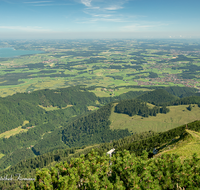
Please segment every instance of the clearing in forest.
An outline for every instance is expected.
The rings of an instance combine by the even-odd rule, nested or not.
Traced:
[[[171,110],[167,114],[163,114],[159,113],[155,116],[144,117],[137,115],[135,115],[131,117],[129,115],[117,113],[114,112],[114,108],[116,104],[115,103],[112,109],[110,119],[111,123],[110,128],[113,129],[126,129],[126,128],[131,132],[133,133],[138,132],[143,132],[147,131],[152,130],[156,132],[163,132],[182,125],[185,124],[192,122],[196,120],[200,120],[200,108],[196,105],[194,104],[191,111],[187,110],[188,105],[169,106],[167,107]],[[150,105],[149,103],[148,106]]]
[[[47,111],[52,111],[61,109],[65,109],[72,106],[74,105],[68,105],[65,107],[60,108],[56,106],[51,106],[45,107],[41,105],[37,105],[43,109],[45,109]]]
[[[13,136],[22,132],[25,132],[29,130],[25,129],[21,129],[23,128],[21,127],[24,126],[30,122],[26,120],[23,122],[22,126],[17,127],[17,128],[10,130],[0,134],[0,138],[10,138],[8,137]]]

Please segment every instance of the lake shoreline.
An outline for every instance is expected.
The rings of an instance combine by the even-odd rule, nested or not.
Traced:
[[[22,56],[31,55],[35,54],[44,53],[43,51],[31,50],[17,50],[12,47],[8,47],[4,48],[0,48],[0,58],[13,58]]]

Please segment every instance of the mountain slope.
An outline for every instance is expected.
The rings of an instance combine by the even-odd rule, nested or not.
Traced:
[[[6,98],[0,98],[2,118],[2,131],[8,130],[4,126],[8,127],[8,129],[12,129],[15,124],[17,129],[19,125],[23,125],[24,130],[20,133],[9,136],[0,138],[0,170],[11,167],[20,162],[24,159],[35,158],[46,153],[49,153],[58,149],[67,149],[88,146],[105,142],[112,142],[100,150],[104,152],[108,147],[115,146],[115,141],[119,139],[135,133],[135,132],[148,131],[152,129],[144,127],[138,123],[132,118],[128,116],[132,121],[131,125],[135,130],[127,130],[128,126],[128,118],[125,118],[124,127],[117,128],[115,124],[121,124],[120,123],[120,116],[125,114],[119,114],[114,119],[116,123],[111,123],[110,121],[111,108],[113,103],[103,106],[103,104],[97,104],[98,97],[97,97],[92,93],[88,92],[86,88],[82,87],[71,87],[66,89],[48,90],[36,91],[32,93],[17,94]],[[171,100],[172,96],[165,91],[157,89],[157,90],[151,92],[148,99],[148,94],[141,96],[149,101],[154,100],[156,92],[161,97],[163,94],[167,95],[163,97]],[[188,98],[180,99],[168,104],[185,103],[189,101],[199,102],[199,97],[190,97]],[[129,93],[127,97],[125,93],[123,98],[135,97],[142,93]],[[92,105],[100,108],[92,112],[88,110],[88,106]],[[184,110],[184,112],[190,114],[199,109],[196,104],[192,111]],[[158,117],[151,116],[148,118],[139,118],[147,123],[150,124],[146,119],[152,118],[154,119]],[[157,131],[166,131],[168,128],[161,126],[162,130]],[[123,145],[128,147],[130,143],[126,142]],[[40,167],[46,164],[38,162]],[[146,103],[147,107],[151,107],[153,105]],[[59,156],[57,154],[54,160],[58,160]],[[155,120],[151,120],[151,124],[155,123]],[[48,107],[55,108],[49,111]],[[9,122],[14,124],[12,127]],[[145,148],[145,145],[140,146]],[[192,120],[198,119],[197,117]],[[132,125],[134,122],[136,125]],[[174,127],[170,125],[172,129]],[[106,103],[102,101],[101,103]]]
[[[187,109],[188,105],[184,105],[168,106],[167,107],[170,111],[166,114],[159,113],[155,116],[143,117],[139,115],[130,116],[126,114],[118,113],[115,112],[113,107],[110,118],[111,123],[110,126],[111,129],[126,129],[126,128],[132,133],[138,132],[142,132],[152,130],[156,132],[163,132],[174,128],[179,126],[196,120],[200,120],[200,108],[197,104],[192,104],[192,110],[190,111]],[[155,106],[151,104],[146,105],[152,108]]]
[[[155,104],[161,104],[171,101],[178,99],[178,97],[168,93],[166,90],[162,89],[156,89],[156,90],[148,92],[144,94],[137,97],[137,99],[139,99],[143,101]]]
[[[64,189],[68,188],[79,189],[137,189],[182,189],[183,187],[187,189],[198,189],[200,186],[199,180],[200,170],[198,154],[193,154],[191,159],[183,160],[182,161],[178,155],[163,154],[160,158],[147,158],[152,155],[150,146],[158,147],[170,142],[171,139],[179,136],[179,140],[190,141],[194,139],[199,141],[199,134],[185,129],[185,127],[198,131],[200,131],[200,121],[196,121],[185,126],[181,126],[177,128],[139,141],[128,143],[124,146],[117,148],[116,153],[111,157],[110,157],[104,153],[103,155],[93,151],[85,156],[83,154],[80,158],[71,160],[70,163],[60,163],[55,167],[49,170],[45,169],[38,171],[36,180],[29,185],[27,183],[26,189],[58,189],[56,188]],[[125,150],[127,147],[129,151]]]
[[[174,86],[170,86],[172,87],[167,87],[163,89],[165,90],[169,93],[180,98],[191,96],[194,96],[199,94],[200,96],[200,93],[196,93],[198,90],[194,88],[184,87]]]
[[[159,148],[159,152],[156,156],[156,157],[166,153],[169,154],[178,154],[182,159],[191,158],[194,153],[196,153],[199,158],[200,156],[200,133],[198,132],[186,129],[184,136],[174,139],[170,142],[163,146]]]

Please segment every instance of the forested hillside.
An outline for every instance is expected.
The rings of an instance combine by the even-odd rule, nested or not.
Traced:
[[[186,97],[173,101],[167,103],[166,105],[183,105],[192,104],[196,104],[200,105],[200,96],[193,96],[189,97]]]
[[[23,157],[29,158],[35,155],[40,155],[52,151],[56,149],[74,147],[81,147],[84,145],[91,145],[95,143],[101,143],[131,135],[127,130],[111,130],[109,127],[110,122],[108,119],[110,114],[111,104],[109,104],[92,113],[84,116],[78,117],[74,120],[70,122],[62,123],[64,127],[59,127],[60,121],[56,125],[55,121],[59,121],[55,118],[51,118],[56,120],[49,124],[44,124],[41,126],[41,130],[36,127],[26,133],[22,133],[11,137],[7,139],[5,138],[1,139],[0,144],[2,154],[7,154],[0,160],[2,170],[10,165],[13,165],[20,161]],[[47,134],[41,136],[41,131],[45,133]],[[21,147],[27,147],[27,150],[21,149]],[[50,133],[47,132],[50,131]]]
[[[3,169],[16,164],[21,160],[25,158],[29,158],[49,152],[57,149],[75,147],[81,147],[85,145],[90,145],[97,143],[107,142],[131,135],[127,130],[110,130],[109,126],[110,122],[109,119],[111,104],[90,114],[87,106],[92,105],[100,107],[109,102],[125,99],[130,99],[135,97],[144,98],[149,101],[154,101],[154,96],[156,93],[161,97],[168,97],[167,100],[172,96],[165,91],[166,90],[158,89],[151,92],[134,91],[130,91],[119,96],[115,97],[102,98],[96,97],[94,93],[88,91],[86,87],[77,86],[68,88],[52,90],[45,90],[35,91],[31,93],[20,93],[4,98],[0,98],[1,108],[1,116],[2,124],[0,130],[3,132],[7,131],[13,128],[16,128],[21,125],[22,127],[21,132],[14,135],[3,136],[0,139],[0,150],[2,157],[0,160],[0,168]],[[151,115],[155,116],[158,112],[165,113],[169,110],[165,107],[160,107],[148,108],[145,103],[140,103],[138,108],[143,105],[142,109],[134,114],[139,114],[145,116]],[[116,111],[122,113],[133,114],[133,109],[135,106],[134,102],[140,102],[132,99],[133,100],[124,100],[116,106]],[[165,104],[172,105],[194,103],[200,103],[199,97],[190,97],[179,99],[176,100]],[[47,111],[49,107],[57,108],[51,111]],[[97,99],[102,104],[96,104]],[[126,105],[122,110],[121,104]],[[160,102],[163,99],[156,99]],[[24,124],[23,126],[24,121],[29,121]],[[142,92],[144,94],[139,97]],[[124,110],[127,105],[126,111]],[[127,107],[129,111],[127,113]]]
[[[170,138],[164,136],[161,138],[141,141],[139,144],[130,140],[131,134],[126,128],[122,129],[114,130],[110,128],[110,122],[109,118],[111,114],[111,109],[116,102],[115,111],[119,113],[124,113],[130,115],[140,115],[144,117],[154,116],[158,113],[166,113],[170,110],[165,106],[185,104],[200,104],[200,96],[194,96],[179,98],[184,94],[189,94],[190,90],[183,88],[181,93],[176,92],[176,87],[168,89],[169,93],[164,89],[157,89],[149,92],[139,91],[129,91],[118,96],[104,97],[97,97],[94,93],[90,92],[87,87],[81,86],[52,90],[41,90],[30,93],[20,93],[0,99],[0,118],[2,122],[0,129],[1,133],[0,140],[0,170],[4,170],[16,165],[15,171],[22,171],[24,167],[29,167],[23,160],[28,160],[32,158],[31,163],[31,167],[25,173],[30,172],[31,168],[39,168],[47,166],[53,162],[56,162],[75,153],[78,157],[81,153],[86,153],[92,150],[88,147],[87,150],[79,148],[88,146],[92,148],[95,144],[106,143],[100,146],[96,149],[100,154],[114,147],[120,150],[120,148],[129,150],[130,151],[142,148],[151,153],[148,148],[152,147],[152,142],[159,142],[157,146],[169,140],[173,135],[166,135]],[[91,106],[98,108],[97,110],[91,111],[87,108]],[[147,102],[155,103],[155,107],[149,107]],[[133,139],[141,139],[146,135],[138,137]],[[140,150],[135,154],[140,155]],[[120,140],[125,137],[125,140]],[[19,165],[15,164],[22,163]]]
[[[194,88],[184,87],[174,86],[170,86],[172,87],[167,87],[163,89],[165,90],[169,93],[180,98],[191,96],[199,96],[200,94],[199,92],[198,94],[198,90]]]
[[[169,112],[169,109],[164,106],[161,107],[155,106],[152,108],[148,107],[146,103],[147,102],[142,102],[141,100],[135,99],[131,99],[133,100],[128,100],[120,101],[115,107],[115,112],[120,113],[128,114],[130,116],[136,115],[140,115],[144,117],[152,116],[156,116],[158,112],[159,113],[165,113]]]
[[[14,95],[3,98],[0,98],[0,118],[1,122],[0,133],[7,131],[22,125],[25,120],[28,120],[29,122],[26,127],[33,126],[46,122],[46,120],[52,118],[52,113],[47,112],[41,107],[47,107],[47,108],[51,106],[57,108],[65,108],[69,105],[73,105],[73,110],[75,110],[75,115],[79,115],[88,105],[95,105],[95,101],[98,100],[102,104],[106,104],[114,101],[118,101],[126,99],[131,99],[139,96],[140,100],[154,102],[155,94],[160,97],[162,97],[162,99],[156,97],[156,101],[162,102],[166,102],[174,99],[174,97],[170,100],[171,96],[162,90],[158,90],[151,92],[146,93],[142,91],[132,91],[113,97],[96,97],[94,93],[88,92],[87,88],[78,86],[74,87],[64,88],[53,90],[48,90],[50,89],[35,91],[31,93],[18,93]],[[63,110],[55,110],[61,113],[55,114],[56,115],[63,115],[65,111]],[[138,95],[145,94],[142,96]],[[40,107],[37,105],[41,105]]]
[[[35,91],[31,93],[18,93],[12,96],[9,96],[4,98],[0,98],[0,118],[1,122],[0,133],[7,131],[22,125],[25,120],[29,120],[29,126],[34,126],[45,122],[53,116],[37,105],[45,107],[53,106],[54,107],[63,108],[69,105],[73,105],[73,109],[75,110],[76,115],[80,115],[79,111],[81,107],[82,111],[85,106],[90,105],[94,105],[97,98],[94,93],[89,92],[86,90],[82,89],[78,86],[74,87],[65,88],[54,90],[47,90],[49,89],[43,90]],[[63,112],[56,115],[61,115],[64,113],[64,109]]]
[[[166,90],[162,89],[156,89],[156,90],[148,92],[138,97],[137,98],[146,102],[147,102],[158,105],[167,102],[178,99],[176,96],[169,94]]]
[[[146,87],[147,89],[152,90],[154,90],[149,92],[141,91],[130,91],[126,93],[124,93],[118,96],[102,97],[98,97],[98,101],[102,103],[108,103],[116,101],[126,100],[130,99],[137,98],[146,102],[148,102],[156,104],[160,104],[178,99],[179,98],[189,97],[194,96],[200,96],[200,94],[197,89],[186,87],[173,86],[171,87],[162,87],[153,86],[149,87]],[[137,86],[132,86],[130,87],[125,87],[128,88],[140,88]],[[120,87],[116,87],[117,90]]]
[[[91,113],[84,116],[82,116],[63,126],[62,128],[58,128],[53,134],[51,133],[47,134],[45,139],[43,139],[39,140],[33,148],[34,152],[37,152],[38,155],[63,147],[81,147],[85,145],[90,145],[98,143],[107,142],[111,140],[116,140],[123,137],[131,135],[128,131],[129,130],[110,130],[109,125],[110,124],[109,117],[111,113],[111,110],[112,104],[109,104]],[[60,145],[60,147],[57,146],[58,142]]]
[[[61,126],[66,126],[68,122],[69,122],[76,118],[72,116],[74,116],[83,114],[89,111],[87,106],[96,104],[95,102],[97,98],[94,94],[87,91],[78,87],[73,87],[64,89],[50,90],[46,90],[36,91],[30,94],[26,93],[16,94],[15,95],[0,99],[1,105],[1,117],[2,123],[1,128],[1,132],[8,131],[8,137],[3,135],[0,139],[0,151],[3,156],[0,160],[0,168],[3,169],[9,166],[18,163],[21,159],[33,157],[38,154],[33,148],[36,144],[40,143],[44,145],[46,141],[52,142],[54,146],[49,145],[43,153],[59,148],[65,148],[69,147],[60,141],[58,134],[62,132]],[[24,121],[29,121],[23,125],[23,129],[21,129],[21,133],[14,135],[9,136],[9,129],[16,128],[24,123]],[[49,106],[60,107],[60,108],[53,111],[47,111],[38,105],[40,105],[45,108]],[[50,136],[50,140],[46,140],[49,136],[47,135],[53,135],[54,139]],[[45,141],[44,142],[40,142],[40,139]],[[67,105],[71,105],[71,107],[67,107]],[[53,149],[49,149],[50,146]],[[60,109],[64,107],[64,109]]]
[[[23,177],[35,177],[36,171],[36,169],[41,169],[44,167],[50,168],[50,166],[54,165],[58,162],[62,162],[66,161],[68,162],[73,158],[80,157],[81,154],[88,154],[93,148],[97,151],[101,154],[102,154],[110,149],[114,146],[116,148],[128,143],[146,138],[155,135],[155,133],[151,131],[147,132],[146,132],[139,134],[135,134],[118,140],[114,140],[110,142],[106,143],[99,144],[87,147],[77,148],[58,149],[51,152],[46,153],[42,155],[39,155],[36,157],[20,161],[19,163],[14,166],[13,166],[8,169],[1,172],[0,171],[0,176],[12,175],[14,173],[20,173],[22,178]],[[22,185],[26,183],[21,182],[20,184],[16,183],[11,185],[13,189],[15,189],[19,186],[24,186]],[[4,182],[0,187],[5,186],[9,186],[9,182]]]
[[[184,138],[184,131],[186,127],[186,125],[185,125],[178,127],[168,131],[161,133],[158,134],[154,136],[141,141],[131,143],[120,147],[119,150],[123,150],[125,149],[133,152],[140,149],[145,150],[150,153],[152,153],[153,148],[157,148],[159,150],[162,144],[172,141],[172,139],[173,139],[178,136],[183,136]],[[187,128],[191,130],[198,131],[200,131],[200,121],[197,121],[187,124]],[[141,154],[141,151],[137,151],[136,154],[139,155]]]

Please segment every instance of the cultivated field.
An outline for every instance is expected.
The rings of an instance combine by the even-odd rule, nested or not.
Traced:
[[[108,41],[80,41],[76,42],[63,41],[58,43],[37,42],[38,45],[32,42],[26,41],[23,45],[10,42],[9,46],[17,49],[21,47],[43,51],[44,53],[33,55],[28,55],[15,58],[0,58],[0,96],[4,97],[19,92],[29,92],[40,89],[50,88],[54,89],[64,87],[77,85],[98,86],[101,88],[113,88],[121,86],[139,85],[140,86],[150,86],[154,85],[161,86],[171,86],[175,85],[192,87],[200,89],[200,76],[199,78],[200,67],[199,50],[197,45],[185,44],[183,42],[151,41],[128,40],[120,41],[112,40]],[[100,91],[96,88],[95,93],[99,96],[110,96],[109,92]],[[114,92],[113,96],[128,91],[121,88],[118,92]]]

